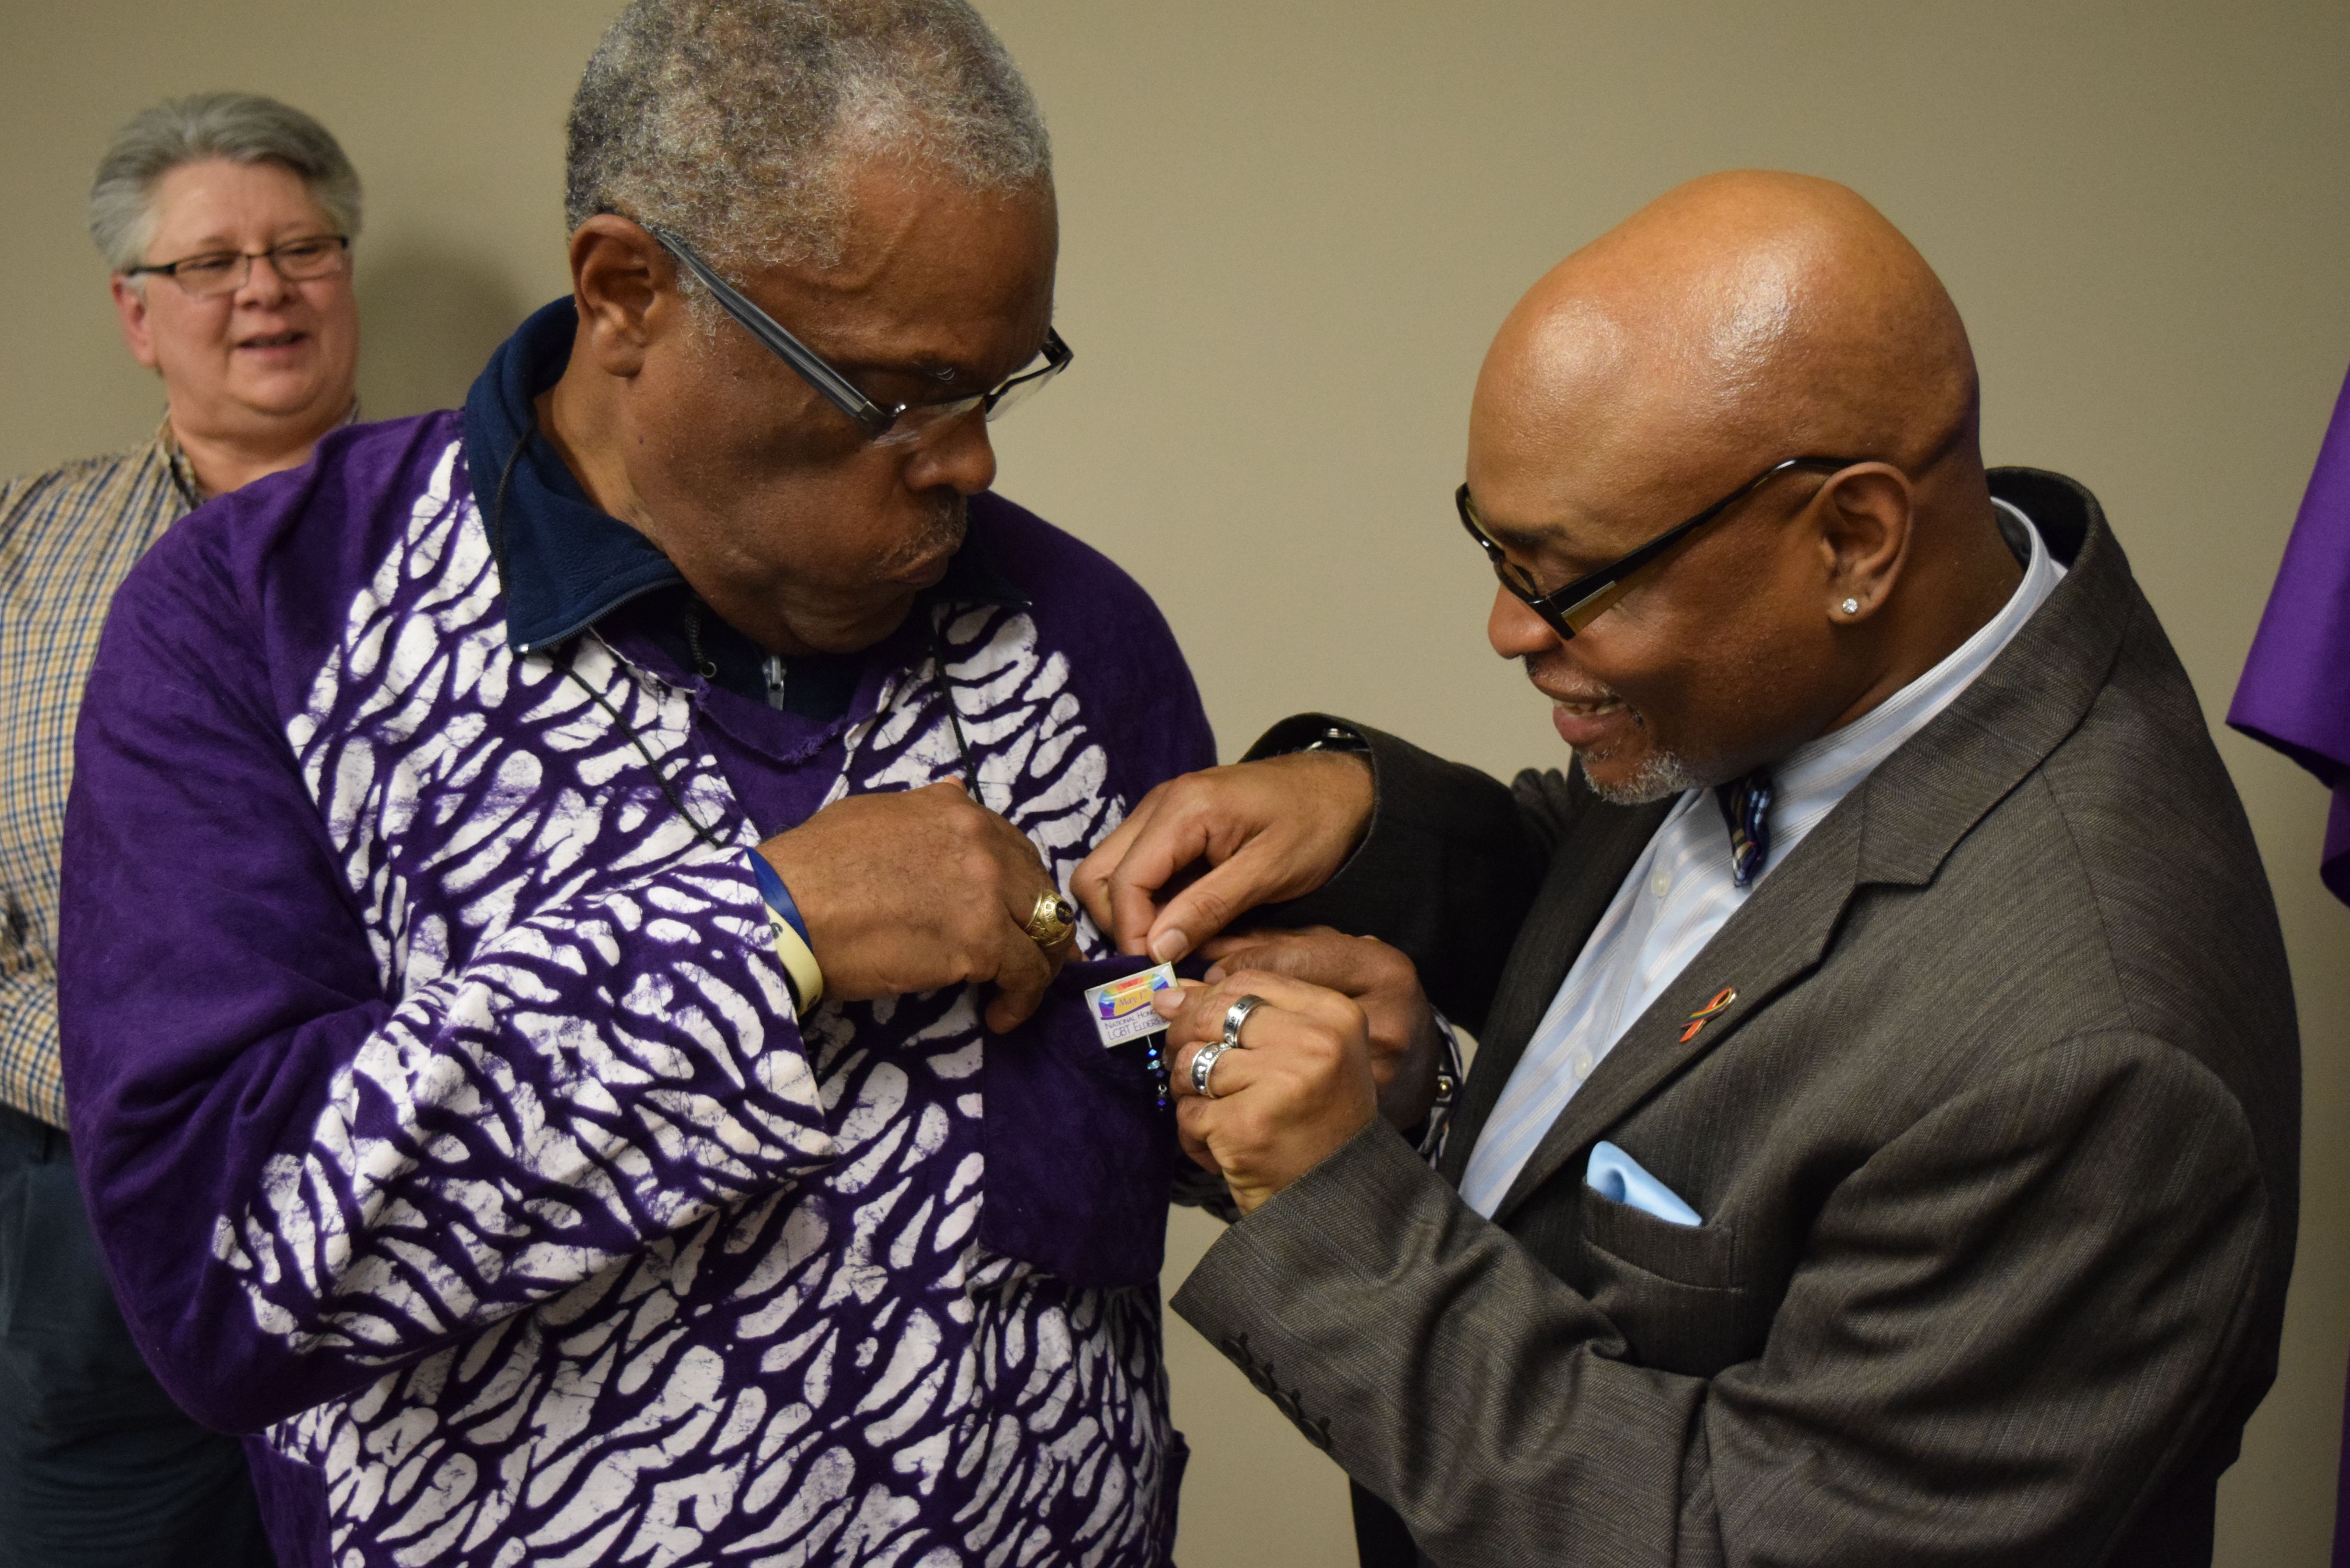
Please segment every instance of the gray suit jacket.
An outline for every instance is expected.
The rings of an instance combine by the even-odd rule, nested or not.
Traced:
[[[1330,886],[1282,913],[1384,935],[1415,956],[1432,997],[1482,1037],[1440,1174],[1384,1126],[1372,1127],[1218,1241],[1174,1303],[1355,1478],[1366,1563],[2208,1563],[2214,1487],[2272,1373],[2295,1225],[2299,1089],[2294,1015],[2277,919],[2247,824],[2187,679],[2089,493],[2056,474],[2005,469],[1992,487],[2033,517],[2070,575],[1978,680],[1851,794],[1790,854],[1608,1055],[1552,1128],[1490,1222],[1453,1190],[1482,1123],[1568,967],[1668,807],[1613,808],[1556,772],[1501,784],[1374,735],[1379,806],[1370,837]],[[1599,1138],[1616,1141],[1705,1217],[1684,1228],[1597,1197],[1582,1172]],[[1693,1031],[1688,1020],[1725,987],[1736,1002]]]

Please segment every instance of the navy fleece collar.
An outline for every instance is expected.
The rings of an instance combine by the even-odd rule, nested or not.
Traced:
[[[517,654],[541,650],[577,635],[633,598],[684,581],[671,563],[642,533],[595,507],[550,445],[536,432],[532,402],[562,378],[577,328],[574,302],[567,296],[536,311],[494,353],[469,392],[463,410],[466,456],[473,490],[491,535],[507,605],[508,643]],[[995,565],[977,517],[933,597],[957,602],[1026,605],[1029,599]]]
[[[496,556],[507,603],[508,643],[517,654],[537,651],[575,636],[617,607],[641,594],[683,581],[672,564],[641,533],[595,507],[546,441],[536,434],[532,401],[559,379],[567,365],[577,323],[573,302],[566,296],[536,311],[496,350],[468,394],[463,411],[467,463]],[[516,454],[526,433],[529,446]]]

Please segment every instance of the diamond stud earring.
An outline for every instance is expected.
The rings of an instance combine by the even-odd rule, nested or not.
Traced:
[[[1841,610],[1847,615],[1856,614],[1860,607],[1858,599],[1852,597],[1846,597],[1841,604]]]

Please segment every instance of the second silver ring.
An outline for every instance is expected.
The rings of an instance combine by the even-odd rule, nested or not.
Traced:
[[[1219,1097],[1211,1085],[1212,1071],[1224,1054],[1237,1047],[1231,1042],[1220,1040],[1203,1044],[1191,1057],[1189,1072],[1191,1086],[1201,1097],[1212,1100]]]

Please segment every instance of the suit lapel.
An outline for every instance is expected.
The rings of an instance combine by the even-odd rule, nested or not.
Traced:
[[[1492,1217],[1499,1223],[1526,1197],[1583,1152],[1593,1140],[1686,1065],[1721,1044],[1775,994],[1818,963],[1857,880],[1859,832],[1856,816],[1833,814],[1795,848],[1610,1050],[1536,1146]]]
[[[1440,1169],[1456,1187],[1477,1138],[1555,994],[1631,867],[1672,808],[1671,799],[1637,807],[1614,807],[1594,803],[1553,857],[1544,882],[1517,935],[1471,1070],[1462,1086]]]

